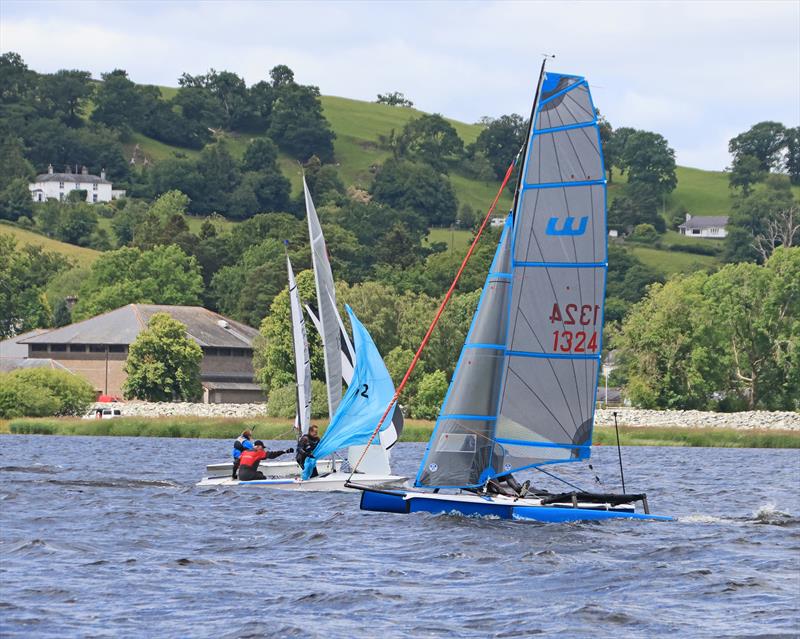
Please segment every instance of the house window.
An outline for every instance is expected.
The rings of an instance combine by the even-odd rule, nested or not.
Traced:
[[[98,196],[96,193],[92,195],[92,201],[96,203],[98,200]]]
[[[50,351],[53,352],[66,352],[67,348],[67,344],[50,344]]]
[[[70,352],[86,352],[86,345],[74,344],[69,347]]]
[[[45,352],[48,350],[46,344],[32,344],[31,343],[30,348],[32,352]]]
[[[59,187],[60,189],[64,189],[65,185],[66,184],[62,181],[60,182],[59,183]]]
[[[59,193],[59,200],[63,202],[64,200],[64,193]]]
[[[93,183],[93,190],[96,191],[98,190],[98,185],[97,183]]]
[[[227,357],[231,356],[231,349],[229,348],[220,348],[219,351],[219,355]]]
[[[698,229],[692,229],[692,235],[698,235],[700,234],[700,230]]]
[[[214,356],[218,355],[218,349],[213,347],[209,347],[204,349],[205,355],[208,356]]]
[[[125,351],[125,346],[123,345],[113,345],[109,346],[109,352],[118,353],[124,353]]]
[[[90,345],[89,350],[93,353],[103,353],[106,351],[106,347],[103,345]]]

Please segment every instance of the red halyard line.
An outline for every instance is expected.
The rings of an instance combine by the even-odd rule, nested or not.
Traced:
[[[433,320],[411,362],[400,384],[397,388],[395,394],[382,416],[378,424],[370,437],[364,450],[353,468],[347,482],[351,480],[370,446],[379,432],[389,413],[401,394],[445,308],[450,299],[465,268],[509,180],[519,158],[519,153],[508,168],[502,183],[487,213],[460,266],[450,287],[442,301]]]

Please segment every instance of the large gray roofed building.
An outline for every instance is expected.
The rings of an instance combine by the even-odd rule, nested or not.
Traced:
[[[153,314],[162,312],[187,325],[187,335],[202,347],[233,348],[251,348],[253,338],[259,333],[256,329],[227,318],[202,307],[140,304],[131,304],[95,317],[20,340],[20,344],[89,344],[130,345],[147,325]]]

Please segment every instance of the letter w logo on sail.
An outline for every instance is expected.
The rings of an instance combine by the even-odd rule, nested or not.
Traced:
[[[588,221],[588,216],[581,217],[579,223],[578,228],[573,228],[573,224],[576,218],[568,215],[563,222],[561,229],[557,229],[558,217],[551,217],[548,222],[546,230],[546,235],[561,236],[578,236],[585,233]]]

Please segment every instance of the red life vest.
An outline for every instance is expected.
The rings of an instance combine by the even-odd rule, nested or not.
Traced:
[[[267,457],[266,451],[254,449],[255,450],[245,450],[240,457],[240,466],[257,466],[259,462]]]

